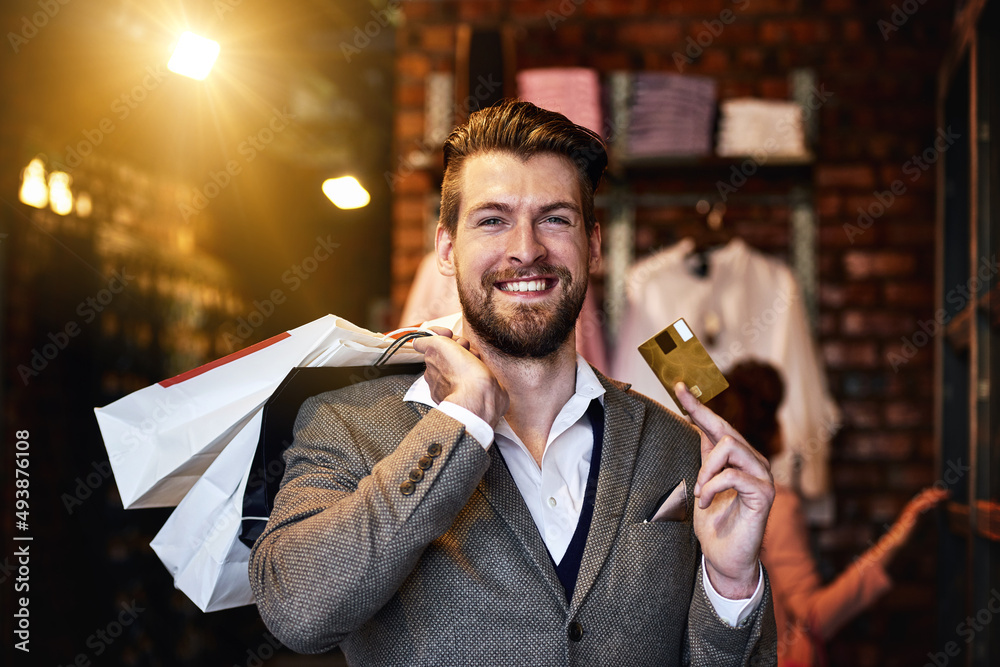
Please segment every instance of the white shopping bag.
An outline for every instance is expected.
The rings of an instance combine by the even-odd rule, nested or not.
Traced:
[[[135,392],[95,412],[125,509],[177,505],[231,440],[244,429],[291,368],[298,366],[332,366],[371,365],[393,342],[393,338],[365,330],[335,316],[329,315],[193,370]],[[423,359],[408,346],[393,356],[393,363],[418,362]]]
[[[249,548],[239,538],[243,521],[247,519],[267,520],[266,516],[244,517],[245,493],[252,470],[265,412],[257,408],[182,499],[150,545],[173,576],[175,586],[184,593],[203,611],[212,611],[254,603],[248,576]],[[382,357],[383,350],[370,348],[352,341],[339,341],[315,359],[314,366],[369,367]],[[386,363],[394,364],[422,360],[422,356],[411,351],[395,353]],[[366,373],[360,373],[358,380],[365,379]]]
[[[204,612],[246,605],[254,603],[248,577],[249,548],[237,538],[242,519],[242,501],[260,431],[262,413],[258,411],[218,456],[178,505],[150,545],[174,578],[175,586],[184,593]]]

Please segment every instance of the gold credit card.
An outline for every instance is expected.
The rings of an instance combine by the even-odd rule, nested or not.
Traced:
[[[674,385],[679,381],[683,381],[691,391],[703,404],[719,394],[729,386],[725,378],[711,358],[708,352],[693,333],[682,317],[639,346],[639,351],[684,415],[688,413],[681,405],[674,391]]]

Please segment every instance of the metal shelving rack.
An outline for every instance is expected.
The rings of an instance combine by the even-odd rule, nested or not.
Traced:
[[[1000,624],[993,621],[1000,601],[1000,470],[1000,434],[997,427],[1000,403],[991,390],[991,382],[1000,376],[1000,357],[994,353],[1000,334],[1000,289],[995,270],[1000,229],[996,197],[1000,190],[1000,149],[992,134],[1000,130],[998,13],[997,2],[969,0],[957,14],[951,43],[939,72],[937,115],[940,128],[950,128],[962,138],[938,162],[936,312],[945,314],[944,335],[935,336],[935,420],[938,482],[950,488],[952,496],[941,529],[938,575],[938,644],[950,664],[995,665],[1000,657]]]

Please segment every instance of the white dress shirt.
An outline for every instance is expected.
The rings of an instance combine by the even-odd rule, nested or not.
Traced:
[[[603,404],[604,389],[590,365],[577,355],[576,391],[559,413],[548,436],[540,467],[505,419],[501,418],[495,430],[485,421],[467,409],[449,402],[437,403],[433,401],[428,383],[422,375],[409,389],[403,399],[437,408],[464,424],[467,431],[486,449],[496,442],[545,544],[555,562],[561,562],[575,531],[581,514],[593,450],[593,431],[586,412],[592,400],[596,398]],[[752,597],[744,600],[728,600],[714,590],[705,571],[703,557],[702,564],[706,593],[720,617],[732,626],[737,626],[756,609],[763,597],[763,576],[760,572],[757,588]]]

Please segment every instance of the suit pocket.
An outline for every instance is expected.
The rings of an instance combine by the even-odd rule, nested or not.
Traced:
[[[626,529],[623,537],[621,553],[625,563],[634,563],[645,572],[650,571],[667,572],[675,569],[686,570],[688,562],[693,560],[695,552],[695,541],[691,521],[661,521],[629,525]]]
[[[628,525],[623,531],[610,583],[621,607],[645,618],[672,607],[678,607],[686,610],[690,602],[695,572],[696,547],[691,521],[662,521],[653,523],[640,523]]]
[[[674,521],[682,521],[686,518],[688,509],[686,481],[682,479],[671,491],[660,497],[654,506],[654,510],[648,515],[646,520],[651,523]]]
[[[689,545],[693,537],[693,529],[691,521],[677,520],[665,520],[661,521],[649,521],[628,526],[626,532],[626,538],[630,543],[643,544],[647,543],[654,547],[659,543],[668,544],[677,547],[684,545]]]

